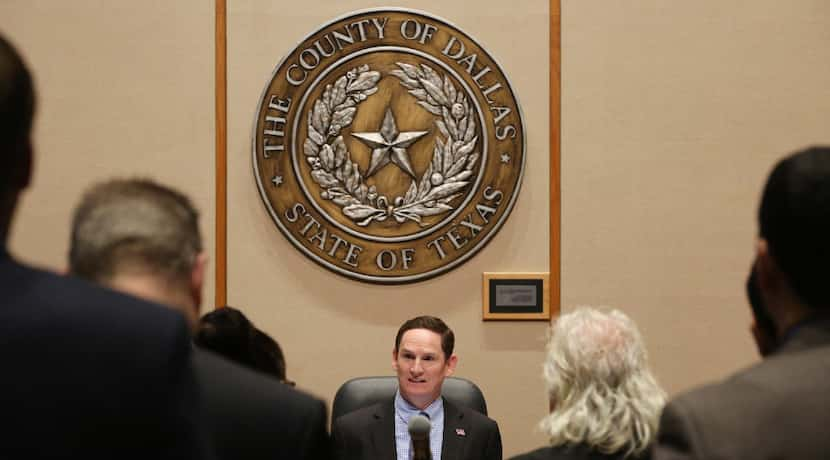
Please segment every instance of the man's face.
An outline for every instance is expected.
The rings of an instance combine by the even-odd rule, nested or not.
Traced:
[[[401,339],[398,350],[393,350],[393,366],[397,373],[401,395],[411,404],[421,409],[425,408],[440,396],[442,384],[445,378],[453,373],[457,360],[455,354],[447,360],[441,348],[441,335],[426,329],[412,329],[404,333]]]

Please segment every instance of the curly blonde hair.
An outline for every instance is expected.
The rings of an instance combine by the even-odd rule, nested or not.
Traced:
[[[648,368],[646,351],[642,337],[633,321],[620,311],[615,310],[605,313],[591,307],[581,307],[561,316],[551,328],[544,368],[544,376],[553,407],[553,411],[540,422],[540,427],[549,437],[551,445],[585,444],[602,453],[624,452],[629,456],[642,454],[655,438],[660,414],[667,397]]]

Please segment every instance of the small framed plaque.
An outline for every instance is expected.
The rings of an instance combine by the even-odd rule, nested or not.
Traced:
[[[544,320],[549,321],[551,317],[549,298],[549,273],[483,273],[483,294],[482,311],[484,320]]]

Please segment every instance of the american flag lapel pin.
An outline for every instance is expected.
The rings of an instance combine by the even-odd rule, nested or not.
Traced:
[[[466,433],[464,429],[462,428],[457,428],[456,427],[455,432],[457,436],[466,437]]]

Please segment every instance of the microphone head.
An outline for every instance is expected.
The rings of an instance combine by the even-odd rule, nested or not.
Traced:
[[[410,436],[413,441],[418,440],[424,440],[428,438],[431,428],[431,422],[427,417],[420,415],[414,415],[409,420],[408,425],[408,429]]]

